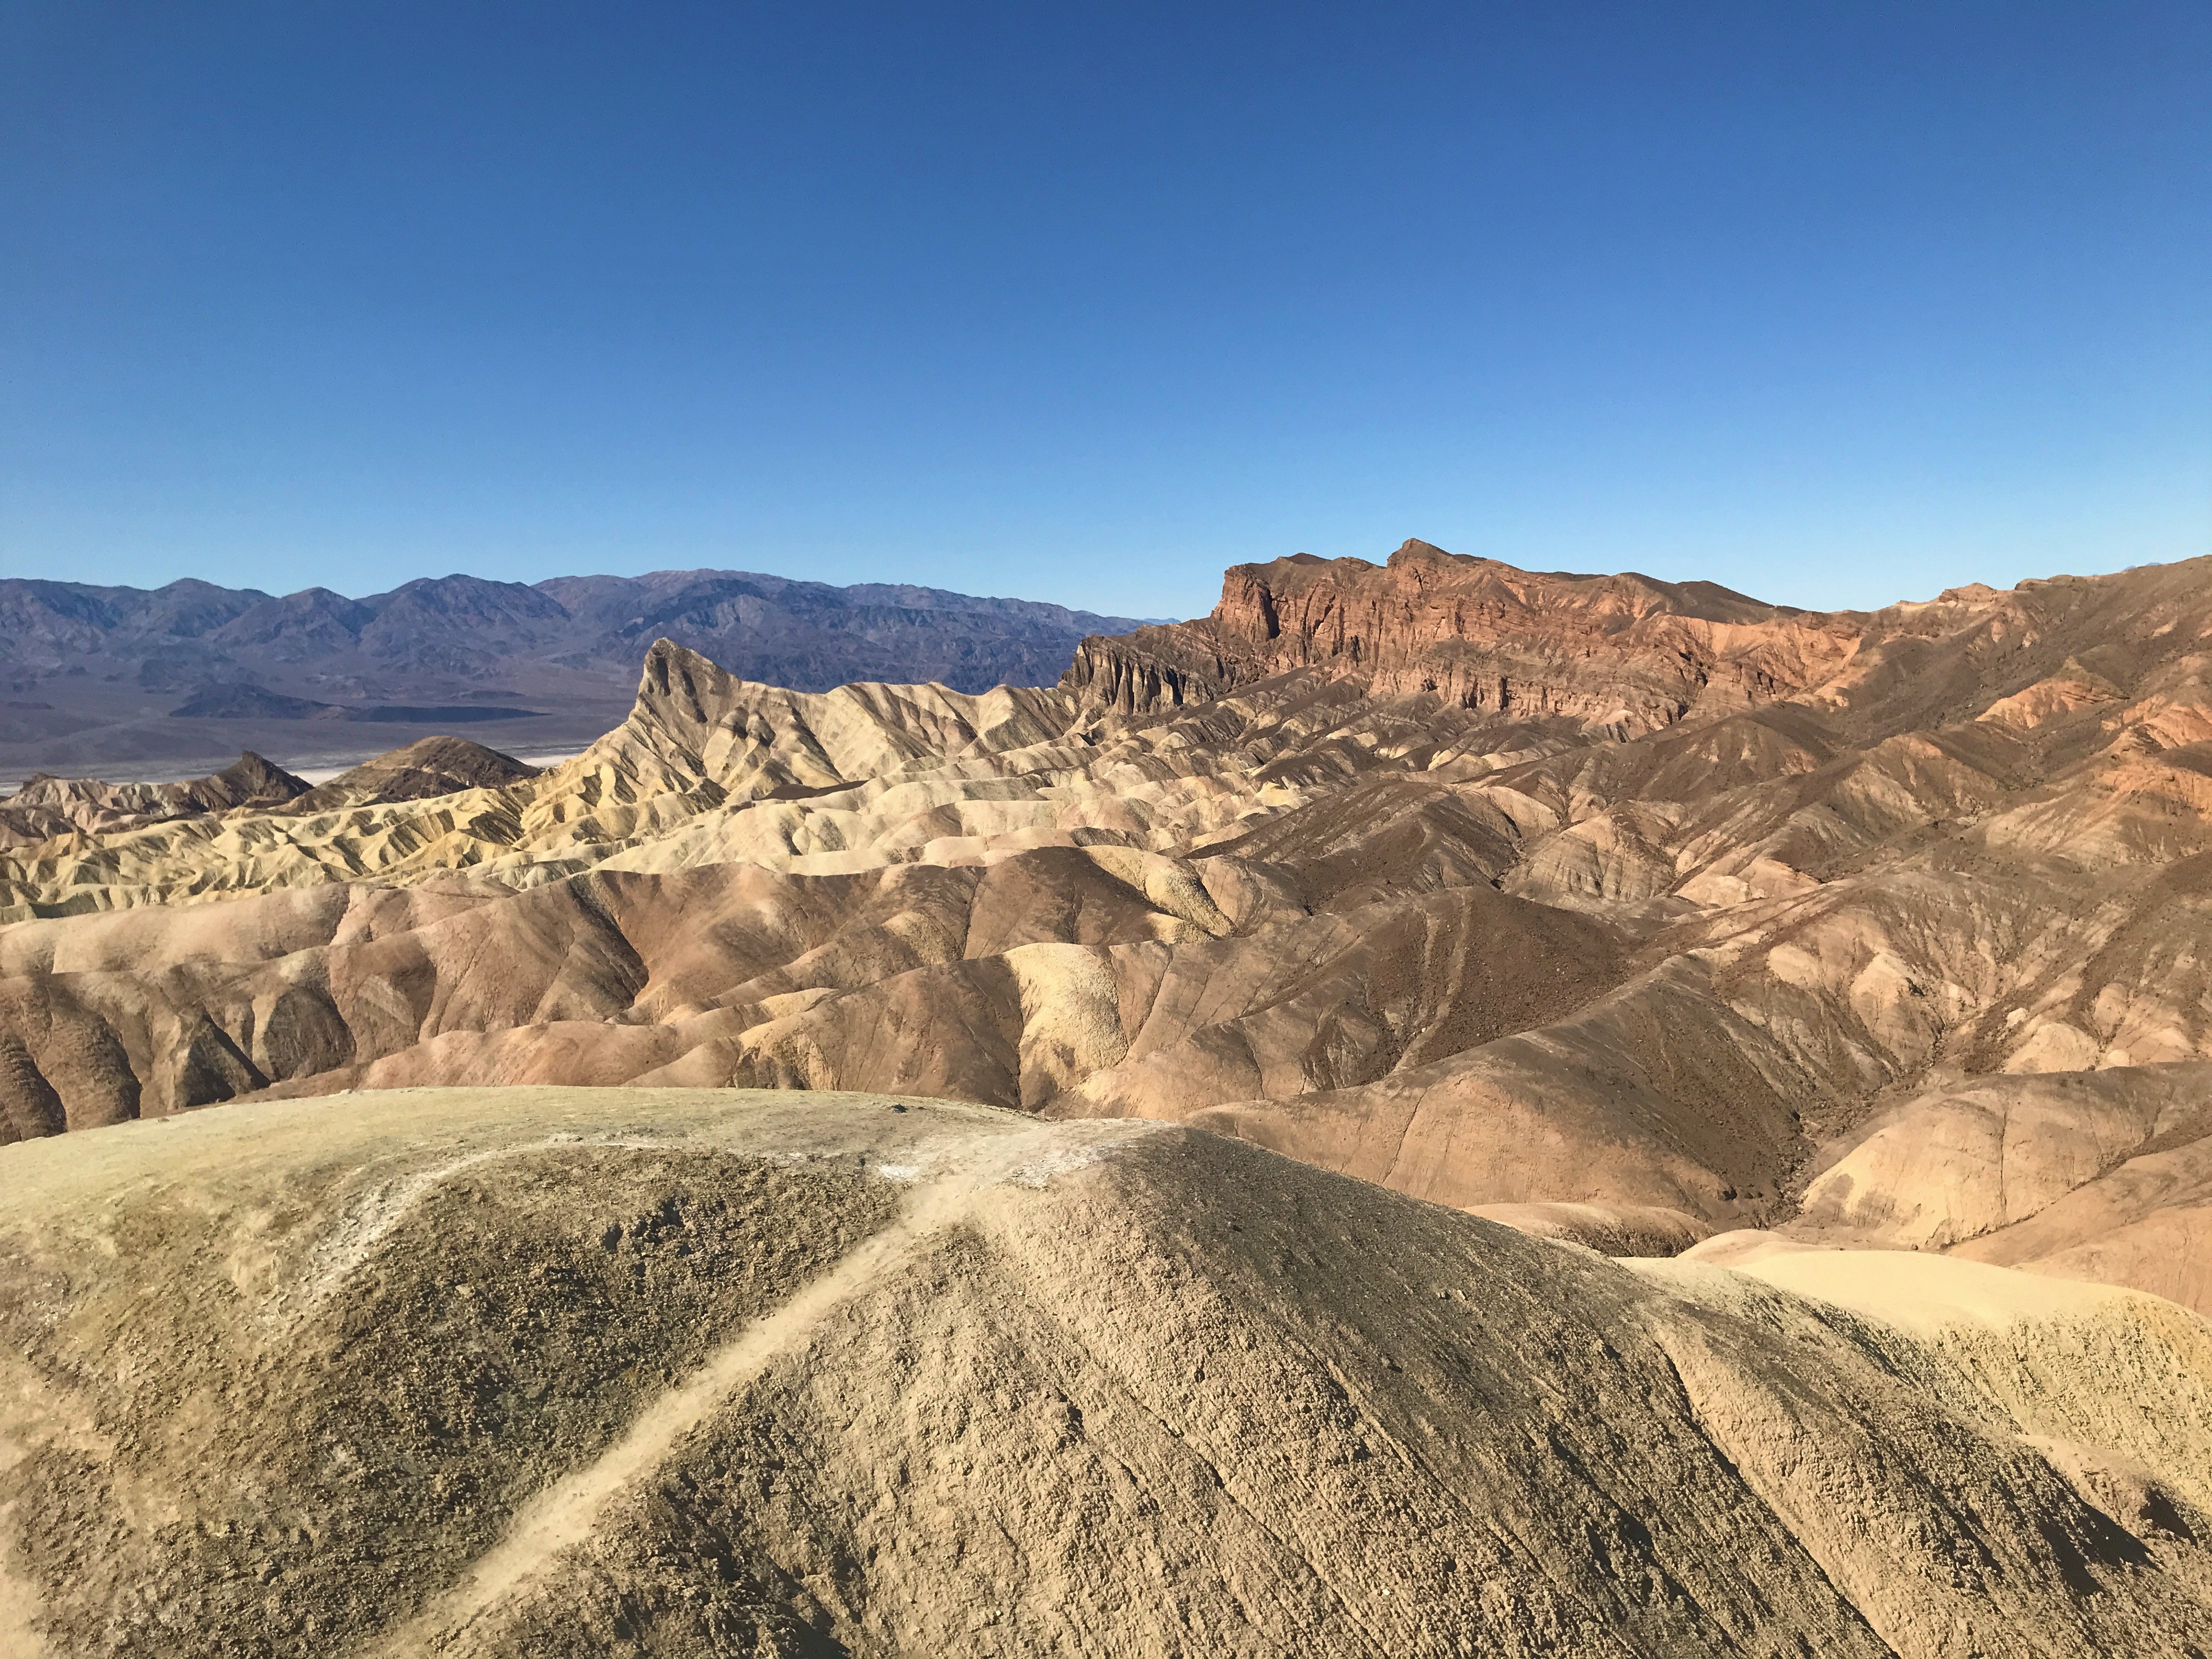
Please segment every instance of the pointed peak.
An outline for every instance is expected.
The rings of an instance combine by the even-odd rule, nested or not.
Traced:
[[[212,796],[237,793],[236,805],[282,803],[307,793],[310,785],[256,751],[249,750],[241,751],[239,760],[197,785]]]
[[[656,639],[645,653],[640,693],[641,696],[650,690],[666,691],[672,684],[681,683],[731,684],[742,678],[702,654],[664,636]]]

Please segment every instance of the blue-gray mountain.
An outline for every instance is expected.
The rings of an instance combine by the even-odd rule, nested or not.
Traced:
[[[447,724],[473,714],[500,744],[543,748],[588,739],[623,716],[645,647],[670,637],[755,680],[814,691],[854,681],[939,682],[961,691],[1054,683],[1086,635],[1127,631],[1137,621],[1040,603],[883,583],[841,587],[757,573],[699,570],[558,578],[531,586],[457,575],[422,580],[359,599],[320,586],[280,597],[186,579],[155,590],[15,579],[0,580],[0,769],[81,771],[127,762],[150,769],[261,747],[297,763],[349,745],[367,753],[406,740],[409,712],[436,708]],[[331,721],[392,730],[332,732]]]

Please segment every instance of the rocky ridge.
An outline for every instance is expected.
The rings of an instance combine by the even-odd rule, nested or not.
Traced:
[[[68,780],[45,774],[28,778],[14,793],[0,797],[0,847],[28,846],[72,835],[98,836],[149,824],[218,814],[238,808],[280,806],[308,793],[308,784],[249,750],[223,771],[200,779],[167,784],[112,784],[94,780]]]
[[[1127,638],[1085,640],[1064,683],[1087,697],[1133,714],[1214,698],[1228,689],[1305,667],[1356,678],[1374,696],[1433,695],[1445,704],[1511,719],[1566,718],[1617,737],[1643,735],[1689,716],[1786,696],[1831,678],[1857,647],[1860,635],[1852,623],[1765,605],[1711,583],[1667,584],[1634,574],[1596,577],[1527,573],[1494,561],[1459,557],[1410,539],[1380,568],[1359,558],[1325,561],[1304,554],[1227,571],[1221,603],[1207,618],[1145,628]]]

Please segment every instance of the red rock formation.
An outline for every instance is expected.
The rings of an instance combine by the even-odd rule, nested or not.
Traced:
[[[1826,678],[1854,653],[1861,635],[1856,621],[1763,604],[1711,583],[1668,584],[1632,574],[1595,577],[1527,572],[1409,540],[1381,567],[1355,557],[1328,561],[1304,555],[1229,569],[1219,605],[1207,618],[1084,641],[1063,686],[1126,714],[1208,701],[1231,688],[1304,666],[1358,680],[1379,696],[1431,693],[1447,704],[1522,719],[1559,717],[1629,737],[1662,728],[1698,709],[1711,714],[1790,696]]]

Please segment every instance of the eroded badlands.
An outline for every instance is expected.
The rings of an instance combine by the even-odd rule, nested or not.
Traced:
[[[665,642],[651,652],[631,718],[572,763],[532,775],[453,739],[438,766],[387,763],[299,797],[133,820],[90,815],[1,856],[0,1135],[33,1135],[246,1097],[438,1083],[568,1082],[896,1089],[1069,1117],[1127,1115],[1192,1121],[1443,1203],[1495,1207],[1595,1240],[1682,1241],[1746,1225],[1929,1249],[2134,1285],[2208,1305],[2205,925],[2212,837],[2212,574],[2203,562],[1831,617],[1783,611],[1707,586],[1531,574],[1410,543],[1385,565],[1298,559],[1231,570],[1212,617],[1085,642],[1060,688],[963,696],[930,686],[855,685],[814,696],[747,683]]]
[[[1,1650],[75,1652],[2205,1653],[2212,1426],[2212,561],[1814,616],[1701,585],[1531,574],[1409,543],[1385,564],[1300,558],[1231,569],[1212,617],[1084,641],[1056,689],[854,684],[815,696],[750,683],[665,640],[650,649],[630,717],[576,758],[542,772],[456,738],[419,743],[314,788],[252,756],[217,778],[153,790],[44,780],[0,807],[0,1128],[9,1410],[0,1449]]]

